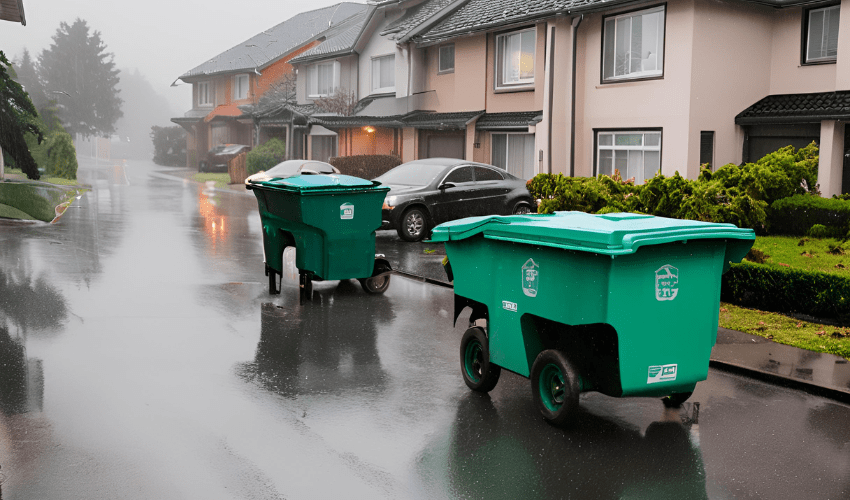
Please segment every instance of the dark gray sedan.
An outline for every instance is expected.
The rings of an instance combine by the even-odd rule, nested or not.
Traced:
[[[427,236],[434,225],[451,220],[472,216],[528,213],[533,210],[534,202],[526,187],[526,182],[494,166],[457,159],[441,158],[433,158],[413,161],[398,166],[374,179],[391,188],[385,200],[382,213],[383,221],[382,229],[396,229],[401,238],[408,241],[418,241]]]

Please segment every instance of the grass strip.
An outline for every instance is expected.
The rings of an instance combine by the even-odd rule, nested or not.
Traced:
[[[223,189],[227,188],[230,182],[230,177],[229,173],[198,173],[193,176],[193,181],[201,183],[205,183],[208,181],[215,181],[215,188]]]
[[[809,271],[816,271],[850,277],[850,243],[841,244],[838,240],[831,238],[817,238],[793,236],[758,236],[752,248],[761,252],[765,265],[780,266]]]
[[[817,352],[834,354],[850,359],[850,328],[827,325],[805,321],[775,313],[746,308],[722,302],[719,317],[719,326],[763,337],[778,343]]]
[[[18,209],[11,206],[0,203],[0,218],[4,218],[26,220],[38,220],[26,213]]]

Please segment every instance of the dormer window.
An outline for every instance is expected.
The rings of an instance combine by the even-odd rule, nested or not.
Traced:
[[[212,106],[214,97],[211,87],[210,82],[201,82],[197,83],[197,102],[198,106]]]
[[[249,74],[241,74],[239,75],[235,75],[233,81],[233,100],[239,100],[248,98],[249,80]]]

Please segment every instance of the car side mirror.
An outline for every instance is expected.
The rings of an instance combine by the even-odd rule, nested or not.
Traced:
[[[456,187],[455,183],[451,182],[445,182],[439,186],[438,189],[443,190],[448,188],[452,188]]]

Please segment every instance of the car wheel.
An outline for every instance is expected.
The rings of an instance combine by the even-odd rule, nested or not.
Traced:
[[[521,201],[515,204],[512,213],[516,215],[529,214],[531,213],[531,207],[527,202]]]
[[[427,219],[423,210],[418,208],[410,208],[403,213],[400,222],[400,226],[397,231],[399,236],[403,239],[407,241],[413,242],[422,240],[425,236],[427,231]]]
[[[544,418],[549,422],[556,425],[561,425],[568,422],[574,417],[579,405],[579,396],[580,388],[577,374],[574,368],[562,352],[552,349],[541,352],[532,365],[531,374],[531,387],[534,401]]]
[[[472,327],[467,330],[463,336],[460,346],[460,356],[463,379],[470,389],[480,392],[489,392],[495,387],[499,379],[501,370],[499,366],[490,363],[488,340],[483,330],[478,327]]]

